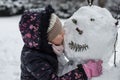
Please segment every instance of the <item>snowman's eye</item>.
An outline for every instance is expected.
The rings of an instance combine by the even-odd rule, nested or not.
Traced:
[[[95,19],[93,18],[91,18],[90,21],[95,21]]]
[[[72,19],[72,22],[77,25],[77,20],[76,19]]]
[[[83,31],[78,28],[76,28],[76,30],[81,36],[83,33]]]

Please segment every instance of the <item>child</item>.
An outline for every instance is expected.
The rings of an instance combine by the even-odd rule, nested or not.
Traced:
[[[85,80],[90,79],[93,77],[99,76],[101,74],[102,70],[101,61],[96,62],[92,60],[89,61],[85,64],[78,64],[80,65],[76,66],[76,69],[60,77],[57,76],[58,68],[58,64],[57,55],[59,55],[60,56],[63,52],[63,47],[62,45],[64,37],[64,34],[61,23],[58,17],[54,14],[54,10],[51,6],[47,6],[45,10],[42,10],[42,11],[38,9],[34,10],[25,11],[21,19],[19,27],[20,27],[20,31],[22,35],[23,40],[25,44],[22,51],[21,58],[21,80]]]

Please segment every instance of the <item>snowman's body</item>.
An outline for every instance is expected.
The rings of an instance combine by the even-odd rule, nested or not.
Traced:
[[[117,27],[115,26],[116,20],[115,20],[107,9],[98,7],[99,6],[86,6],[79,9],[79,10],[75,12],[71,18],[66,21],[64,25],[65,31],[65,37],[64,42],[65,50],[65,54],[69,60],[73,62],[73,64],[66,64],[63,69],[62,74],[64,74],[74,69],[74,67],[75,69],[77,64],[82,64],[86,62],[87,60],[92,59],[98,60],[99,59],[103,60],[103,73],[109,69],[109,65],[108,63],[110,59],[114,52],[115,45],[117,33]],[[97,80],[103,80],[98,78],[100,77],[98,77],[94,79]]]

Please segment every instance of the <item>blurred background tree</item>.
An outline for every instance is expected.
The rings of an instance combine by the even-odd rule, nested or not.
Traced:
[[[68,18],[77,10],[81,7],[87,5],[88,5],[87,0],[0,0],[0,15],[3,16],[10,15],[14,15],[24,13],[22,12],[26,9],[33,8],[42,8],[49,4],[51,4],[56,11],[56,13],[59,17],[64,18]],[[102,7],[105,7],[110,10],[114,17],[117,13],[117,12],[120,12],[120,10],[118,11],[119,10],[115,7],[118,7],[119,3],[120,5],[120,0],[94,0],[94,4]]]
[[[102,7],[104,7],[106,4],[107,0],[98,0],[98,5]]]

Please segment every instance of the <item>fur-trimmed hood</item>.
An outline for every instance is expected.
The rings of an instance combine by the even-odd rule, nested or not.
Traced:
[[[47,44],[47,46],[49,46],[47,39],[47,30],[49,26],[49,24],[50,18],[52,13],[54,13],[54,10],[50,5],[46,7],[45,10],[38,9],[34,9],[26,10],[23,14],[19,23],[19,28],[22,35],[23,40],[26,46],[30,48],[33,48],[40,49],[42,46]],[[43,44],[44,43],[46,44]]]

